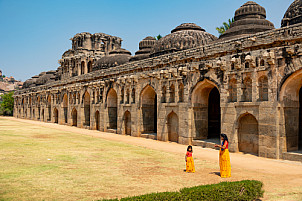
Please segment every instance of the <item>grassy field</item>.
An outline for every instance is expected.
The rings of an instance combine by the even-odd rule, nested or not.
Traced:
[[[184,157],[179,155],[171,154],[116,142],[107,141],[102,139],[70,132],[66,132],[25,123],[0,119],[0,198],[6,200],[89,200],[103,198],[114,198],[160,191],[178,190],[180,188],[187,186],[198,185],[197,181],[192,182],[190,178],[193,176],[182,172],[184,168]],[[200,167],[217,168],[214,164],[196,160],[196,164]]]

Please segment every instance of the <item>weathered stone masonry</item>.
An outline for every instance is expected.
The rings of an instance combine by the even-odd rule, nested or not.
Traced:
[[[229,31],[218,39],[197,25],[190,23],[183,24],[177,27],[168,35],[156,42],[151,36],[140,42],[140,50],[132,58],[130,52],[121,48],[121,39],[104,34],[93,34],[85,33],[77,34],[72,40],[73,48],[65,52],[60,62],[61,66],[55,71],[50,71],[31,78],[24,83],[24,89],[15,93],[14,117],[24,118],[116,133],[126,135],[146,137],[164,141],[172,141],[184,144],[207,146],[212,139],[217,139],[221,131],[230,137],[230,150],[234,152],[240,151],[270,158],[276,158],[302,161],[302,155],[296,152],[302,149],[302,89],[302,27],[300,15],[296,10],[302,7],[302,1],[294,1],[282,22],[282,28],[276,29],[266,18],[265,9],[254,2],[247,2],[235,12],[235,22]]]

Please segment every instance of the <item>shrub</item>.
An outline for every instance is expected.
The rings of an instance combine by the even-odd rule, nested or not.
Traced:
[[[263,184],[262,182],[253,180],[244,180],[246,181],[228,182],[222,182],[218,184],[207,185],[199,186],[188,188],[184,188],[179,191],[181,192],[170,192],[154,193],[138,196],[123,198],[119,200],[124,201],[150,201],[157,200],[162,201],[166,200],[177,201],[184,201],[207,200],[212,201],[233,200],[245,200],[243,201],[255,200],[263,196],[264,191],[262,190]],[[114,199],[110,201],[118,200],[119,199]]]

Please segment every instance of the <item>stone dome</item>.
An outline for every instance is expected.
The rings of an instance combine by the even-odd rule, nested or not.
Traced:
[[[140,41],[139,45],[139,49],[135,54],[130,60],[131,61],[136,61],[144,59],[149,58],[152,48],[155,44],[156,40],[154,37],[149,36]]]
[[[266,20],[266,12],[265,8],[264,8],[258,4],[252,1],[248,1],[248,2],[241,6],[240,8],[235,11],[234,22],[231,24],[229,29],[224,33],[220,36],[220,39],[226,40],[245,36],[265,31],[274,29],[274,25],[270,21]]]
[[[171,31],[171,33],[157,41],[156,42],[156,43],[152,49],[151,53],[151,57],[157,56],[174,52],[178,51],[192,48],[205,45],[217,39],[215,36],[209,33],[205,32],[205,30],[199,26],[193,23],[183,23]]]
[[[290,25],[297,24],[302,22],[302,0],[295,0],[290,6],[287,10],[281,23],[281,27],[289,26]]]
[[[122,48],[120,48],[109,52],[109,55],[103,57],[98,60],[95,65],[93,70],[96,70],[108,68],[118,66],[126,63],[129,62],[129,61],[131,57],[131,52]]]

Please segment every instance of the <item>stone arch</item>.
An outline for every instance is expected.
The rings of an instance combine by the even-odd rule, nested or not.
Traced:
[[[263,66],[261,67],[265,66],[265,63],[264,59],[261,59],[260,64],[260,66]]]
[[[58,109],[56,108],[55,107],[53,112],[54,118],[54,123],[58,123]]]
[[[248,69],[250,66],[249,62],[246,62],[245,65],[245,69]]]
[[[118,99],[116,91],[112,88],[108,91],[107,98],[108,116],[109,122],[108,128],[111,129],[117,129],[117,103]]]
[[[142,128],[141,133],[157,133],[157,95],[154,89],[154,88],[149,85],[147,85],[141,92],[140,98],[141,102],[142,120]]]
[[[68,121],[68,97],[66,93],[63,95],[63,109],[64,119],[64,123],[67,123]]]
[[[95,128],[96,130],[100,130],[100,114],[98,110],[95,112]]]
[[[284,132],[282,136],[286,138],[286,143],[282,146],[283,150],[288,152],[293,151],[302,150],[302,69],[293,73],[285,79],[281,85],[280,89],[279,98],[282,108],[282,124]]]
[[[71,113],[72,119],[72,126],[78,127],[77,126],[77,111],[74,107]]]
[[[258,155],[259,153],[259,139],[258,126],[258,122],[256,118],[251,114],[250,113],[246,113],[242,115],[241,115],[238,120],[238,147],[240,152],[248,153]]]
[[[83,99],[84,107],[84,125],[86,126],[90,126],[90,93],[89,95],[88,91],[85,91]]]
[[[178,117],[176,113],[172,111],[169,115],[168,113],[167,120],[168,137],[168,141],[177,142],[178,142],[179,138],[179,121]]]
[[[135,99],[136,92],[134,87],[132,90],[131,97],[132,95],[132,103],[135,103],[136,100]]]
[[[166,86],[164,86],[166,85],[162,86],[162,92],[161,101],[162,103],[166,103]]]
[[[44,120],[44,109],[42,109],[42,115],[41,113],[42,119],[43,122]]]
[[[131,121],[131,113],[127,110],[124,114],[124,119],[123,117],[124,123],[124,131],[125,135],[131,135],[131,124],[132,126]]]
[[[192,121],[193,119],[192,126],[193,124],[192,134],[194,139],[200,139],[219,138],[221,125],[220,124],[221,120],[220,103],[220,94],[217,85],[212,82],[208,80],[204,80],[196,84],[196,85],[192,92],[191,99],[193,113]]]

